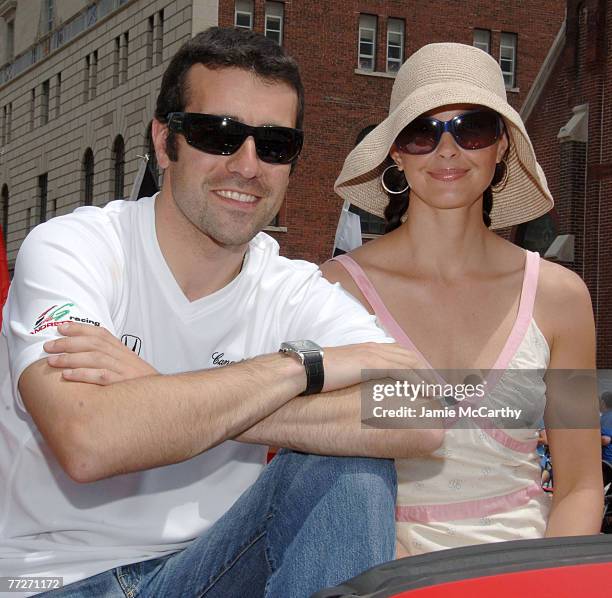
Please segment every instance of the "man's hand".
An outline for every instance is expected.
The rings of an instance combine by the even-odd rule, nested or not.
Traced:
[[[155,369],[138,356],[104,328],[78,323],[67,323],[59,326],[58,330],[64,337],[47,342],[42,346],[46,352],[52,354],[47,360],[49,365],[62,370],[63,379],[71,381],[105,385],[158,373]]]
[[[409,350],[396,343],[382,343],[368,342],[357,344],[324,349],[324,362],[325,380],[323,392],[345,388],[370,380],[386,378],[436,383],[435,375],[420,360],[414,351]],[[418,369],[418,376],[413,372]]]

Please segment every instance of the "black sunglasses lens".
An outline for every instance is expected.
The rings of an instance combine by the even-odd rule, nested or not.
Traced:
[[[202,151],[213,154],[222,155],[229,155],[235,152],[245,140],[246,136],[244,131],[239,131],[235,125],[240,123],[234,123],[223,118],[212,115],[189,114],[186,118],[184,126],[187,140],[191,145]]]
[[[499,124],[499,118],[496,113],[489,111],[478,111],[461,115],[454,122],[454,126],[455,138],[458,144],[464,149],[473,150],[489,147],[497,141],[500,129]]]
[[[251,128],[239,122],[221,116],[189,113],[185,117],[183,125],[187,142],[198,150],[217,155],[230,155],[236,152],[253,132]],[[263,161],[274,164],[283,164],[291,162],[299,155],[302,144],[302,135],[300,131],[288,128],[271,126],[255,128],[256,148],[258,157]]]
[[[396,139],[395,144],[400,151],[415,155],[431,153],[436,147],[440,137],[439,126],[431,119],[419,117],[407,125],[399,134]]]
[[[288,128],[274,127],[261,127],[257,129],[256,144],[256,150],[260,159],[268,163],[281,164],[285,164],[290,162],[296,158],[300,151],[302,138],[300,133],[294,130]]]

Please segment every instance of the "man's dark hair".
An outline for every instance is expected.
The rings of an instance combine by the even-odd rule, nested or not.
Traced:
[[[304,109],[304,92],[297,64],[294,59],[288,56],[278,44],[262,34],[247,29],[211,27],[192,38],[181,47],[172,59],[163,76],[155,112],[155,118],[162,122],[166,122],[166,115],[171,112],[180,112],[184,110],[188,100],[189,92],[186,82],[187,73],[194,64],[201,64],[211,69],[236,68],[252,71],[263,79],[288,84],[296,91],[298,98],[298,109],[295,127],[302,129]],[[175,132],[169,130],[166,145],[166,151],[170,160],[176,161],[178,156]]]

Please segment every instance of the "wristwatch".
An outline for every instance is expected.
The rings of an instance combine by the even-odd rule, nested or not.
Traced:
[[[320,393],[324,384],[323,349],[311,340],[301,340],[299,341],[293,341],[283,342],[280,347],[279,352],[294,356],[304,365],[306,373],[307,383],[306,389],[301,394],[300,396]]]

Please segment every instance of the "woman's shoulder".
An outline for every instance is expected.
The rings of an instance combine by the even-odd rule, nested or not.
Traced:
[[[552,307],[556,305],[562,306],[565,311],[573,305],[579,305],[587,303],[590,308],[590,295],[587,286],[581,277],[573,271],[559,264],[551,262],[542,258],[540,261],[540,272],[538,286],[538,293],[545,301],[547,305]]]
[[[544,260],[541,261],[534,314],[535,319],[551,348],[558,345],[561,340],[563,346],[574,344],[576,349],[582,346],[587,346],[589,342],[582,343],[581,338],[589,339],[593,334],[594,326],[591,299],[587,286],[579,275],[564,266]]]
[[[342,287],[362,303],[370,313],[374,313],[362,290],[346,267],[338,259],[331,259],[319,266],[323,275],[330,283],[340,283]],[[369,273],[376,268],[376,262],[374,256],[378,239],[370,241],[367,245],[358,248],[346,254],[355,263],[356,267],[360,273],[364,273],[369,280]]]

